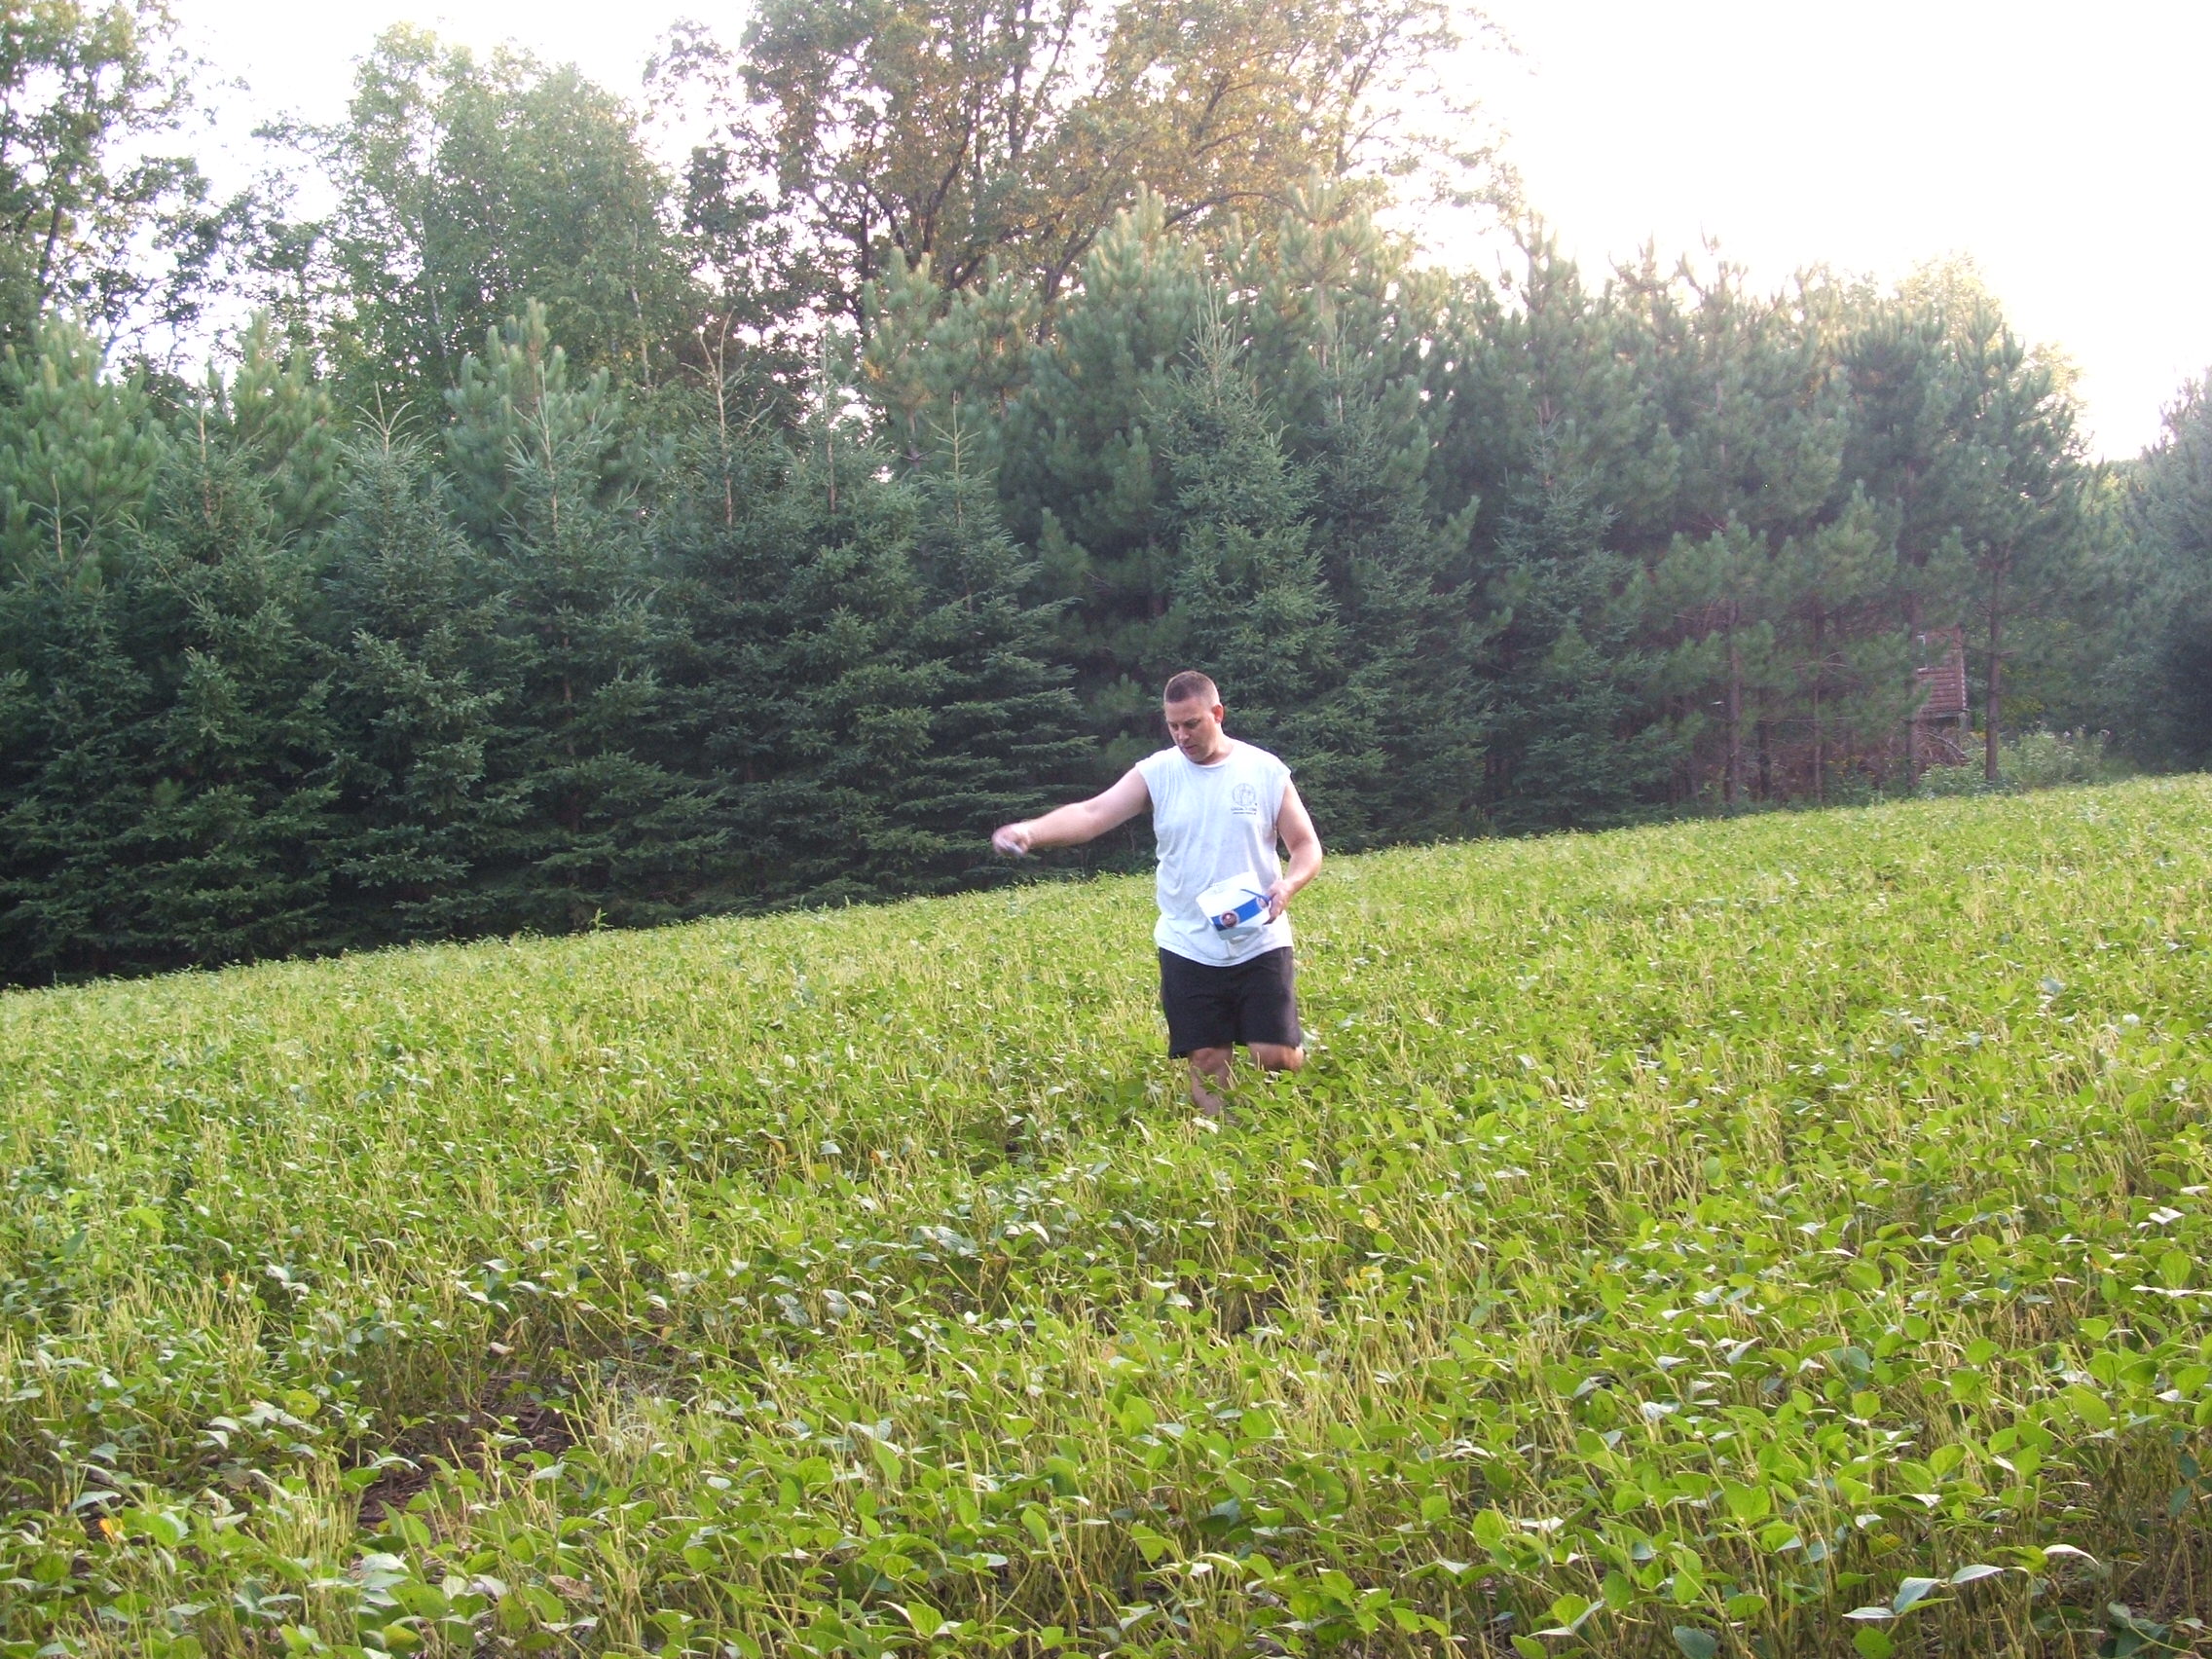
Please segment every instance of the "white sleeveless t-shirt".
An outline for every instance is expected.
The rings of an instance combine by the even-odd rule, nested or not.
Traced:
[[[1285,763],[1268,751],[1232,739],[1228,756],[1211,765],[1198,765],[1171,746],[1136,763],[1151,797],[1158,855],[1156,945],[1201,965],[1229,966],[1293,943],[1288,913],[1272,921],[1220,933],[1198,907],[1198,896],[1220,882],[1246,878],[1262,893],[1283,874],[1277,848],[1277,817],[1291,775]]]

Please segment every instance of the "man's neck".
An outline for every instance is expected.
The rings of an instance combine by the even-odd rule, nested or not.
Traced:
[[[1208,755],[1203,757],[1186,755],[1196,765],[1210,766],[1219,763],[1229,757],[1235,741],[1224,734],[1220,739],[1217,747]]]

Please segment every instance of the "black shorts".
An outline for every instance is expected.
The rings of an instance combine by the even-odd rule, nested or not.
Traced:
[[[1170,1056],[1183,1058],[1196,1050],[1263,1043],[1294,1048],[1302,1046],[1303,1036],[1298,1015],[1292,948],[1285,945],[1230,966],[1201,964],[1161,948],[1161,1000],[1169,1029]]]

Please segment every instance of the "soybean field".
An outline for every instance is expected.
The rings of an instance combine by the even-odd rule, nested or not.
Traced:
[[[1226,1127],[1195,1118],[1161,1051],[1145,880],[1033,885],[949,900],[540,941],[432,948],[0,996],[0,1655],[435,1654],[1732,1655],[2142,1654],[2201,1649],[2212,1605],[2212,781],[2170,781],[1382,854],[1334,862],[1296,908],[1311,1062],[1295,1081],[1245,1084]]]

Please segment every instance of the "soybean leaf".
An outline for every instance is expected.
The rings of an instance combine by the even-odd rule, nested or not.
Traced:
[[[1895,1611],[1900,1615],[1923,1601],[1933,1592],[1942,1587],[1943,1580],[1917,1576],[1904,1578],[1891,1604]]]

